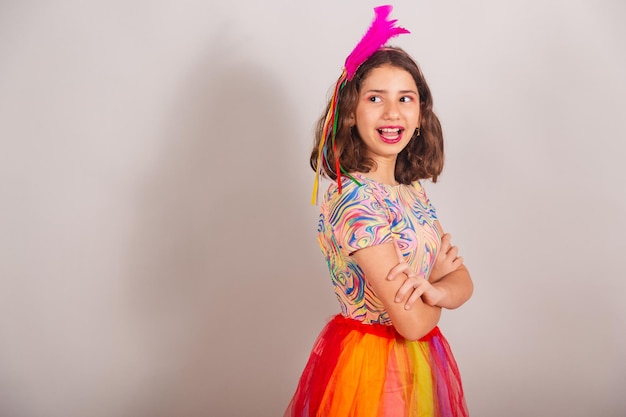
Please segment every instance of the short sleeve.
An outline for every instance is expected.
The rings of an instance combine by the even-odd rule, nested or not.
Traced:
[[[335,203],[330,205],[328,220],[333,229],[334,236],[343,255],[348,256],[357,250],[387,242],[392,240],[389,211],[382,199],[377,198],[373,189],[366,185],[344,189],[341,195],[337,196]]]
[[[435,207],[431,202],[427,195],[424,187],[422,186],[421,181],[415,181],[414,185],[418,191],[421,200],[422,200],[425,207],[430,217],[433,221],[437,221],[438,219]]]

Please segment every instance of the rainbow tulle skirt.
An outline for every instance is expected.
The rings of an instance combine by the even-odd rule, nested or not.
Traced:
[[[316,341],[295,393],[285,413],[286,417],[468,417],[459,371],[447,341],[436,326],[429,334],[417,341],[408,341],[398,334],[392,326],[373,324],[366,324],[338,315],[327,324]]]

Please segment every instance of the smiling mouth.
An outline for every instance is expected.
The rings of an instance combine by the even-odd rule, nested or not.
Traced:
[[[393,144],[398,142],[402,139],[402,135],[405,129],[399,128],[394,127],[392,128],[381,128],[377,130],[382,141],[386,143]]]

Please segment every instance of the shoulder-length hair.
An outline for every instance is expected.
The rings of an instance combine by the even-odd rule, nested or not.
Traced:
[[[368,172],[375,167],[375,161],[366,156],[366,148],[356,129],[352,129],[351,120],[356,111],[361,85],[371,70],[385,65],[389,65],[405,70],[411,74],[417,86],[420,102],[420,125],[419,134],[415,133],[407,145],[398,155],[395,168],[395,178],[399,183],[408,184],[421,179],[430,179],[435,183],[443,169],[444,161],[443,135],[440,121],[433,111],[433,100],[430,90],[420,69],[414,60],[401,48],[387,47],[377,51],[359,67],[352,80],[347,82],[339,92],[337,130],[335,139],[336,149],[342,168],[348,172]],[[315,131],[315,143],[309,160],[314,172],[317,168],[318,151],[325,119],[330,105],[330,100],[323,114],[318,121]],[[337,174],[331,167],[324,165],[320,168],[323,175],[333,180],[337,180]],[[331,146],[328,146],[326,158],[334,167],[335,153]]]

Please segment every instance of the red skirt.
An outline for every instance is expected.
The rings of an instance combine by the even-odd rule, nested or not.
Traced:
[[[408,341],[398,334],[393,326],[362,323],[337,314],[325,327],[315,343],[294,395],[283,417],[465,417],[469,416],[464,398],[460,375],[448,343],[437,327],[419,341]]]

